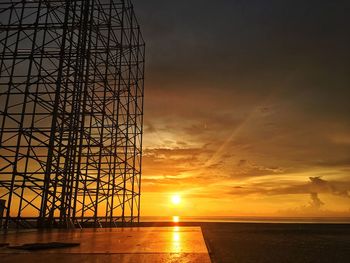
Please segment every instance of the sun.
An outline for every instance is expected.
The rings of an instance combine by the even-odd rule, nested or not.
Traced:
[[[171,202],[175,205],[177,205],[181,203],[181,199],[180,195],[176,195],[178,194],[174,195],[171,197]]]

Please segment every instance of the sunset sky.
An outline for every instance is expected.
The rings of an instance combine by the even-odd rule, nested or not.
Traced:
[[[349,1],[251,0],[177,0],[134,0],[135,10],[140,22],[147,45],[147,60],[145,102],[145,121],[142,196],[142,216],[170,216],[175,214],[187,216],[350,216],[350,6]],[[178,193],[181,197],[181,203],[175,206],[171,201],[172,195]]]

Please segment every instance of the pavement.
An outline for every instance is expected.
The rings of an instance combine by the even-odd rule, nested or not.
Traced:
[[[59,230],[43,231],[21,232],[5,234],[0,234],[0,243],[8,243],[12,246],[18,246],[30,243],[43,243],[54,242],[81,243],[77,247],[49,249],[33,251],[13,249],[5,247],[0,247],[0,255],[2,263],[18,262],[29,263],[37,263],[41,262],[50,263],[62,262],[77,263],[140,263],[147,262],[156,263],[160,262],[179,263],[210,263],[210,257],[203,236],[202,231],[200,227],[187,227],[176,226],[172,227],[155,227],[121,228],[88,229],[76,230]]]

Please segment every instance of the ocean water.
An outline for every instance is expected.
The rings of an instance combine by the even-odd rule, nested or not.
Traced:
[[[206,217],[200,216],[141,216],[140,221],[143,222],[234,222],[257,223],[323,223],[346,224],[350,224],[350,217],[288,217],[250,217],[228,216],[208,216]]]
[[[340,224],[337,217],[337,219],[330,218],[326,220],[333,223],[328,225],[324,220],[320,223],[319,219],[311,221],[310,219],[289,219],[285,218],[284,220],[276,221],[283,224],[271,223],[266,224],[258,223],[218,223],[212,222],[198,223],[201,227],[208,248],[209,248],[213,262],[230,263],[234,262],[251,263],[348,263],[350,258],[350,228],[348,224]],[[337,220],[338,224],[333,224]],[[290,224],[284,222],[294,222]]]

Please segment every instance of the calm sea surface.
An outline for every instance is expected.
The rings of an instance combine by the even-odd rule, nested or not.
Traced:
[[[175,222],[173,221],[180,222],[245,222],[250,223],[248,222],[255,223],[337,223],[335,224],[341,223],[350,224],[350,217],[344,218],[317,217],[313,218],[293,217],[242,217],[223,216],[219,217],[220,216],[206,217],[182,217],[177,216],[169,217],[149,216],[140,217],[142,222]]]

